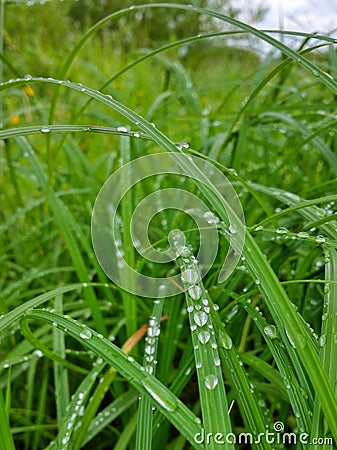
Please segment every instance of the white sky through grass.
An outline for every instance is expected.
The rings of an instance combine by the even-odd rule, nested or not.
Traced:
[[[292,30],[312,32],[318,32],[325,34],[337,29],[337,0],[264,0],[263,4],[270,8],[265,18],[258,28],[263,27],[277,29],[282,28],[288,30]]]

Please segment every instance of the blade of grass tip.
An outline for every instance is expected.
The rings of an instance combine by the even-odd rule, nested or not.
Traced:
[[[157,299],[153,301],[153,306],[152,313],[149,319],[149,325],[147,331],[145,350],[143,361],[143,365],[146,372],[152,375],[155,375],[156,369],[158,345],[160,332],[160,322],[163,311],[164,303],[165,303],[163,299]],[[147,397],[141,395],[139,400],[137,432],[136,439],[136,450],[152,449],[152,441],[153,405],[152,401]]]
[[[145,372],[138,363],[132,360],[115,345],[95,331],[73,320],[45,310],[39,310],[35,309],[26,314],[21,320],[21,325],[30,320],[41,320],[58,326],[60,330],[66,331],[68,335],[72,337],[96,354],[113,367],[142,393],[148,395],[161,413],[184,435],[194,448],[199,449],[203,449],[202,445],[195,442],[195,436],[202,432],[200,424],[195,415],[168,389],[157,379],[153,376]]]
[[[227,414],[228,407],[219,355],[213,329],[213,325],[210,313],[210,308],[199,270],[192,253],[190,249],[183,244],[185,240],[181,240],[181,235],[177,233],[176,235],[172,236],[172,245],[178,256],[178,261],[181,271],[181,280],[186,290],[185,294],[186,298],[187,311],[189,315],[191,333],[195,359],[195,366],[197,370],[197,374],[201,407],[203,422],[203,427],[206,437],[210,432],[213,437],[221,430],[225,437],[231,432],[231,425],[228,413]],[[213,450],[222,448],[222,444],[218,443],[215,439],[211,439],[207,447]],[[233,444],[228,444],[227,449],[234,449]]]
[[[322,316],[321,335],[319,340],[320,348],[319,355],[323,368],[337,399],[337,385],[336,381],[337,365],[337,284],[337,253],[335,249],[329,247],[326,251],[325,277],[326,281],[324,292],[324,304]],[[314,437],[321,436],[326,436],[326,426],[322,422],[322,409],[318,398],[316,396],[314,406],[314,411],[312,427],[310,431],[310,436]],[[320,446],[313,444],[312,448],[316,450]]]
[[[63,417],[65,416],[67,407],[70,400],[70,392],[69,387],[68,372],[66,367],[58,361],[54,361],[53,367],[55,392],[56,400],[57,422],[60,426]],[[64,360],[66,356],[65,349],[66,349],[64,335],[61,331],[56,328],[53,328],[53,347],[54,353]],[[58,295],[55,299],[55,311],[61,315],[63,312],[63,295]]]
[[[14,440],[13,439],[10,427],[9,418],[6,407],[1,390],[0,392],[0,440],[1,448],[8,450],[15,450]]]

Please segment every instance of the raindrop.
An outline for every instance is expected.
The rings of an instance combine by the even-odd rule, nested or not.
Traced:
[[[88,329],[83,329],[85,330],[81,331],[80,336],[79,334],[80,338],[88,340],[89,339],[92,337],[92,334],[90,330]]]
[[[125,133],[129,131],[128,130],[127,128],[123,126],[119,126],[118,128],[117,126],[117,131]]]
[[[224,348],[228,350],[230,350],[232,347],[232,341],[229,335],[221,331],[219,335],[219,344]]]
[[[229,232],[233,235],[237,234],[237,230],[236,227],[231,224],[229,227]]]
[[[236,170],[232,168],[228,168],[227,171],[230,175],[237,177],[238,175],[237,171]]]
[[[154,400],[166,410],[171,412],[177,409],[178,405],[176,397],[169,391],[163,388],[159,383],[159,382],[154,379],[150,378],[145,378],[142,383],[147,392],[151,395]]]
[[[309,233],[305,232],[299,232],[297,236],[302,239],[307,239],[309,237]]]
[[[194,309],[194,307],[192,306],[188,306],[187,308],[187,312],[190,313],[192,313]]]
[[[220,219],[216,216],[215,216],[213,212],[209,211],[206,211],[203,216],[209,224],[215,224],[219,223]]]
[[[44,134],[50,133],[51,129],[50,131],[50,128],[46,127],[42,127],[40,130],[41,133],[46,133]]]
[[[210,333],[208,331],[204,331],[204,330],[198,333],[198,339],[200,343],[205,344],[210,341]]]
[[[280,227],[278,228],[274,231],[278,234],[284,234],[288,233],[288,229],[284,227]]]
[[[326,335],[321,335],[319,339],[319,343],[320,347],[324,347],[326,343]]]
[[[217,367],[221,365],[221,362],[219,358],[216,358],[214,361],[214,365]]]
[[[200,279],[198,272],[192,269],[186,269],[181,275],[181,280],[183,283],[192,284],[196,284]]]
[[[276,327],[273,325],[269,325],[264,328],[264,332],[270,339],[274,339],[278,337],[278,335]]]
[[[317,235],[315,239],[315,242],[319,244],[321,244],[325,243],[326,240],[324,236],[320,235]]]
[[[155,353],[155,347],[150,345],[147,345],[145,348],[145,352],[150,355],[154,353]]]
[[[206,376],[204,381],[205,383],[206,388],[210,390],[214,390],[218,384],[218,379],[214,374],[210,374]]]
[[[202,291],[200,287],[196,285],[193,286],[192,286],[188,289],[188,293],[193,300],[199,300],[202,294]]]
[[[197,311],[193,316],[194,322],[195,322],[197,326],[204,326],[207,322],[207,315],[206,313],[202,311]]]
[[[293,340],[289,334],[287,330],[285,330],[286,335],[290,343],[293,348],[297,348],[295,346],[295,344]]]

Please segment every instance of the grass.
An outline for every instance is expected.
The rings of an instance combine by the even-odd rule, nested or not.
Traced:
[[[208,15],[235,26],[237,31],[213,33],[182,39],[153,50],[142,50],[121,62],[115,54],[101,65],[96,34],[104,25],[123,16],[133,18],[139,7],[129,8],[105,18],[80,37],[64,61],[52,62],[60,67],[53,78],[35,73],[24,76],[9,50],[2,55],[4,81],[0,86],[2,102],[2,204],[0,234],[2,249],[1,293],[0,432],[1,449],[127,449],[248,448],[238,439],[252,439],[251,448],[334,448],[337,436],[336,361],[337,345],[336,314],[336,178],[335,97],[337,93],[334,38],[297,32],[298,48],[293,48],[267,34],[214,11],[181,5],[156,4],[145,8],[179,8],[183,13]],[[207,69],[207,51],[202,62],[190,51],[184,64],[177,50],[184,45],[195,46],[229,36],[238,31],[249,33],[269,43],[276,52],[260,59],[255,56],[244,63],[233,56],[230,70],[224,71],[226,48],[215,47],[209,55],[215,69]],[[102,212],[111,225],[108,234],[101,221],[95,224],[96,198],[104,182],[112,174],[119,179],[110,198],[129,191],[113,213]],[[116,278],[108,279],[90,241],[92,213],[95,251],[95,227],[102,225],[103,245]],[[150,248],[136,246],[130,225],[138,204],[142,205],[134,229],[143,244],[142,220],[148,220]],[[154,281],[144,295],[138,295],[137,280],[125,263]],[[163,264],[146,259],[157,254],[166,251],[174,261]],[[226,175],[236,193],[222,183]],[[275,443],[264,435],[268,430],[274,435]],[[169,231],[183,229],[184,237]],[[199,202],[193,210],[192,197]]]

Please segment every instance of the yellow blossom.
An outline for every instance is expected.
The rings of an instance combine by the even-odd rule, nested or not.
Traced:
[[[10,119],[10,123],[13,125],[17,125],[20,121],[20,117],[17,115],[13,115]]]
[[[28,85],[24,86],[22,90],[23,90],[23,91],[27,96],[34,97],[35,93],[33,89]]]

